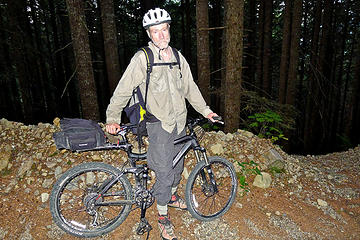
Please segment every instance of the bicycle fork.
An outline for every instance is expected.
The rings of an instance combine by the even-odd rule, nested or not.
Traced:
[[[201,149],[194,151],[197,161],[198,162],[199,162],[203,159],[205,163],[205,168],[201,171],[200,172],[201,178],[203,182],[204,186],[203,187],[204,194],[205,192],[206,191],[209,195],[209,193],[213,194],[218,192],[216,181],[207,156],[206,151],[204,148],[201,148]],[[206,177],[205,170],[208,174],[208,178]],[[199,151],[201,152],[202,156],[199,155]]]

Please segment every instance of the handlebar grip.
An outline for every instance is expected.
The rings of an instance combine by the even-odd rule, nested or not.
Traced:
[[[222,117],[220,116],[215,116],[213,117],[212,117],[215,122],[222,124],[224,124],[223,120],[222,122]]]
[[[215,117],[211,117],[216,121],[221,121],[222,119],[222,117],[220,116],[213,116]]]

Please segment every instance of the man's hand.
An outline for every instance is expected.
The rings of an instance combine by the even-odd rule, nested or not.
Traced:
[[[216,120],[212,118],[216,117],[220,117],[215,113],[213,112],[209,114],[208,113],[207,118],[212,122],[216,122]]]
[[[116,123],[111,123],[113,124],[106,124],[106,131],[111,134],[115,134],[121,129],[120,125]]]

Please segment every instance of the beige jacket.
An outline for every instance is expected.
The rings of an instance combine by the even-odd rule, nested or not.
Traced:
[[[179,52],[181,68],[181,73],[177,64],[171,68],[168,66],[154,66],[152,70],[148,89],[147,104],[147,110],[160,120],[164,130],[171,133],[176,125],[179,133],[185,128],[187,112],[185,99],[187,99],[194,109],[205,117],[212,112],[205,102],[198,88],[193,79],[189,65],[183,56]],[[134,89],[139,86],[144,99],[145,97],[146,73],[146,60],[145,55],[142,51],[138,51],[134,56],[120,80],[114,92],[107,109],[106,114],[107,118],[106,123],[120,123],[121,119],[121,113],[123,109],[127,104],[132,95]],[[149,46],[154,55],[154,62],[165,62],[159,58],[159,49],[150,41]],[[177,62],[174,54],[169,62]]]

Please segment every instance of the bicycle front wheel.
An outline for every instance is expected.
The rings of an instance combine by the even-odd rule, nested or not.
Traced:
[[[228,211],[235,199],[237,188],[237,182],[236,173],[232,164],[226,159],[219,157],[209,157],[209,165],[207,166],[204,161],[199,162],[192,171],[187,181],[185,195],[187,207],[192,216],[202,221],[211,221],[223,215]]]
[[[50,200],[50,209],[54,222],[62,229],[68,233],[80,237],[94,237],[102,235],[113,230],[121,224],[126,218],[131,210],[132,198],[132,192],[130,183],[126,176],[121,176],[103,195],[99,195],[99,192],[108,187],[109,183],[119,175],[121,171],[107,164],[95,162],[81,164],[65,172],[56,182],[51,193]]]

